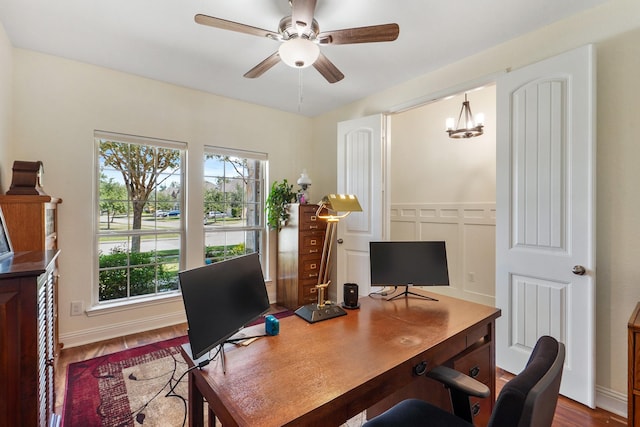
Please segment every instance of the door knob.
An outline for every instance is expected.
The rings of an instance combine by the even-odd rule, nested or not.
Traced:
[[[572,268],[572,272],[577,275],[584,275],[586,272],[586,268],[580,265],[577,265]]]
[[[343,240],[344,239],[341,238],[337,239],[337,243],[340,244],[344,243],[343,242]]]

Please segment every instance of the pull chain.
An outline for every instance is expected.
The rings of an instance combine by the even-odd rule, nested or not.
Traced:
[[[299,68],[298,90],[298,113],[299,111],[300,113],[303,100],[303,85],[302,68]]]

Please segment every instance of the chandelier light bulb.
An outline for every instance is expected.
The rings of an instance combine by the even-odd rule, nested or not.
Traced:
[[[446,130],[453,130],[455,125],[455,119],[452,117],[450,117],[446,119]]]

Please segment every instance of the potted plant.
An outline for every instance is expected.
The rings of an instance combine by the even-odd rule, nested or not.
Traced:
[[[279,231],[289,218],[289,213],[287,209],[287,205],[292,202],[296,201],[297,194],[293,190],[293,184],[289,184],[285,178],[282,182],[274,181],[268,196],[266,200],[267,222],[270,229]]]

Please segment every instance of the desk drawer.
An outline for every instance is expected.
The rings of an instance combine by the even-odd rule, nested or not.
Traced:
[[[299,255],[316,254],[320,257],[322,252],[323,246],[324,236],[324,232],[305,232],[300,234],[300,240]]]
[[[299,229],[300,231],[313,230],[320,230],[325,231],[327,224],[326,220],[321,219],[316,216],[316,212],[318,207],[317,205],[311,205],[305,206],[301,206]]]
[[[473,422],[474,426],[487,426],[491,413],[491,405],[489,397],[485,398],[470,397],[470,403],[473,416]]]
[[[306,255],[300,257],[299,272],[300,270],[300,279],[317,279],[319,274],[321,258],[315,255]]]
[[[488,385],[491,381],[490,362],[490,344],[485,344],[466,353],[453,361],[453,368],[458,371]]]
[[[316,286],[317,284],[317,280],[300,280],[300,293],[301,291],[300,298],[304,304],[310,303],[317,302],[317,290]],[[325,292],[325,299],[328,299],[328,294],[327,296]]]

